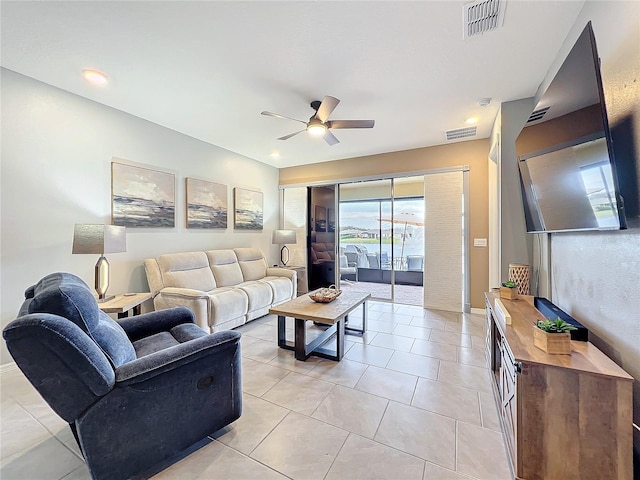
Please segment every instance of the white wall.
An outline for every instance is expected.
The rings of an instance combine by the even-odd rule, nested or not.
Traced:
[[[590,338],[604,351],[636,379],[634,383],[634,422],[640,426],[640,229],[614,232],[564,233],[551,234],[551,251],[552,295],[554,303],[586,325],[593,334]],[[625,137],[618,137],[617,146],[614,134],[614,150],[620,161],[635,156],[636,177],[640,180],[640,2],[601,2],[587,1],[563,45],[560,56],[565,56],[588,21],[592,21],[599,54],[609,120],[614,130],[625,121],[631,120],[632,127]],[[634,441],[636,454],[640,456],[640,433],[636,430]],[[546,77],[543,86],[550,81],[559,65],[554,65]],[[618,149],[624,143],[632,145],[623,152]]]
[[[272,231],[278,227],[278,169],[127,114],[71,94],[8,70],[1,69],[2,93],[1,206],[0,308],[2,327],[15,318],[26,288],[48,273],[65,270],[74,273],[93,286],[93,268],[98,256],[71,254],[74,223],[110,223],[110,165],[113,157],[171,172],[176,175],[176,227],[167,229],[127,228],[127,253],[106,255],[112,267],[110,293],[148,291],[142,260],[162,253],[243,246],[254,246],[262,249],[270,265],[277,262],[279,248],[270,244]],[[194,177],[228,185],[229,218],[227,230],[195,230],[185,228],[185,177]],[[264,192],[264,230],[255,232],[233,231],[233,187],[243,187]],[[11,360],[1,341],[0,362],[5,363]]]
[[[502,103],[500,111],[500,153],[498,157],[499,182],[500,234],[500,272],[501,282],[508,280],[509,264],[516,263],[531,265],[532,255],[532,237],[526,234],[526,230],[519,179],[515,141],[530,115],[534,107],[533,98]]]

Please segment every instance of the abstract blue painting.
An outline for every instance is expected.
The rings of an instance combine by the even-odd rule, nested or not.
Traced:
[[[187,225],[187,228],[204,228],[227,229],[227,186],[225,185],[197,179],[193,178],[186,178]]]
[[[240,188],[234,188],[235,218],[235,229],[244,230],[263,230],[263,194],[264,193]]]
[[[112,162],[112,224],[127,227],[175,227],[175,175],[168,173],[141,167]]]

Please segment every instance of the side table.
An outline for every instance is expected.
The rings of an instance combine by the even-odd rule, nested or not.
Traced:
[[[117,294],[112,300],[98,304],[100,310],[106,313],[116,313],[119,319],[129,317],[129,311],[133,311],[133,315],[140,315],[141,304],[152,298],[152,294],[148,292],[145,293]]]
[[[307,276],[307,270],[305,266],[282,266],[279,268],[283,268],[296,271],[297,273],[297,292],[298,296],[303,294],[308,293]]]

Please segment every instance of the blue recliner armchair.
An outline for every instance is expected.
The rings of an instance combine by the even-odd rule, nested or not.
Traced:
[[[125,479],[144,474],[240,417],[242,408],[240,334],[231,330],[208,335],[195,325],[192,311],[182,307],[148,313],[116,322],[100,310],[91,290],[80,278],[68,273],[55,273],[45,277],[25,292],[26,299],[16,320],[7,325],[3,332],[8,348],[18,366],[55,412],[69,423],[94,479]]]

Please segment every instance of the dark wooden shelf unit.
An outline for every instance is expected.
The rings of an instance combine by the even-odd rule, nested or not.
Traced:
[[[632,390],[633,378],[591,343],[572,340],[572,355],[550,355],[533,345],[534,321],[545,317],[533,306],[533,297],[523,296],[516,300],[499,299],[511,315],[511,325],[506,325],[495,313],[495,302],[499,295],[498,290],[486,293],[486,344],[488,360],[494,376],[494,392],[499,409],[512,468],[517,479],[536,480],[560,479],[565,480],[632,480]]]

